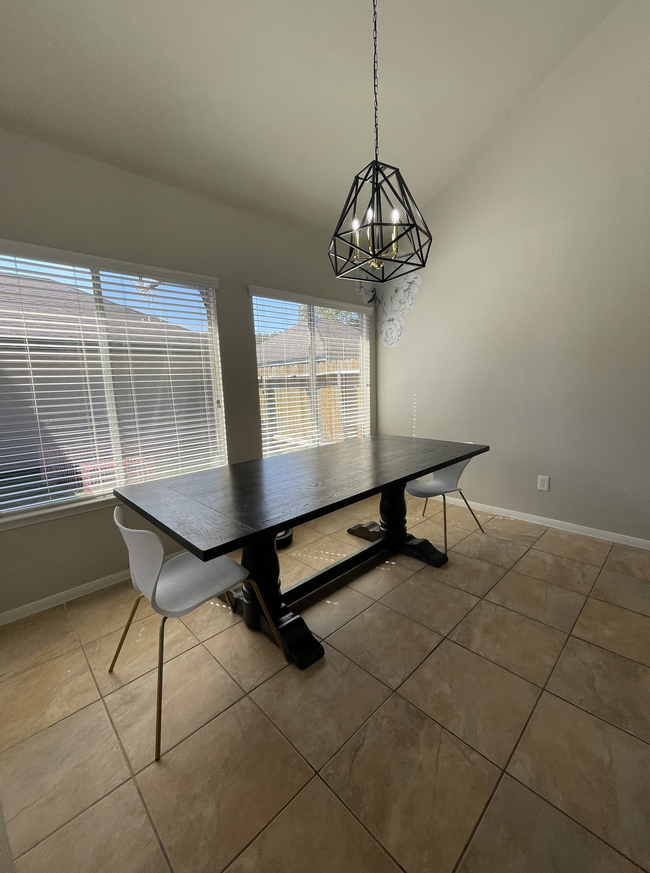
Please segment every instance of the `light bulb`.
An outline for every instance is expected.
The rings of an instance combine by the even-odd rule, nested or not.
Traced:
[[[397,236],[397,224],[400,217],[398,209],[394,208],[391,214],[391,219],[393,224],[392,235],[392,259],[395,260],[399,251]]]
[[[367,212],[367,218],[368,222],[372,222],[373,218],[373,212],[372,208],[369,208]]]
[[[353,234],[354,248],[352,256],[355,261],[358,261],[360,258],[359,245],[359,228],[360,224],[359,220],[354,216],[352,223],[352,228]]]

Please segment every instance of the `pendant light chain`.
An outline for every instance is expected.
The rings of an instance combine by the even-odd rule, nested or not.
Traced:
[[[413,272],[426,265],[431,243],[431,234],[398,168],[381,162],[379,158],[377,0],[373,0],[373,72],[375,145],[374,158],[354,179],[328,249],[330,261],[337,277],[358,281],[379,284],[394,280]]]
[[[373,0],[373,34],[374,56],[374,113],[375,135],[375,160],[378,161],[379,151],[379,138],[378,115],[378,61],[377,38],[377,0]]]

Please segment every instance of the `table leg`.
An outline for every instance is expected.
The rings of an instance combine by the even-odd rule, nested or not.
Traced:
[[[380,523],[370,522],[363,525],[356,525],[348,529],[348,533],[374,542],[380,539],[385,539],[387,549],[413,557],[435,567],[440,567],[448,561],[447,555],[440,551],[427,540],[408,533],[406,525],[406,503],[404,493],[405,484],[390,485],[382,491],[380,503]]]
[[[255,544],[244,548],[241,562],[257,585],[281,639],[288,659],[302,670],[325,655],[323,647],[312,634],[303,619],[291,612],[282,599],[280,590],[279,563],[275,546],[275,535],[269,537],[259,538]],[[261,631],[275,643],[275,635],[267,620],[251,585],[244,581],[242,588],[242,597],[238,598],[237,611],[241,613],[248,628]]]

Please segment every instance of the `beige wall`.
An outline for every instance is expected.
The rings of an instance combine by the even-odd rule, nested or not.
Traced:
[[[650,540],[650,2],[624,2],[492,140],[472,164],[434,201],[425,214],[433,235],[432,250],[414,310],[405,319],[406,338],[396,349],[379,349],[379,432],[411,434],[413,394],[417,395],[416,435],[490,443],[492,452],[473,461],[463,479],[468,497],[478,502]],[[551,476],[550,493],[536,491],[538,473]]]
[[[229,454],[232,463],[261,455],[255,352],[249,284],[341,300],[360,302],[352,284],[334,280],[326,254],[328,235],[293,229],[36,141],[0,129],[0,238],[216,277],[221,280],[217,299]],[[109,509],[44,521],[12,530],[0,529],[0,613],[121,571],[126,568],[126,553],[115,533]]]

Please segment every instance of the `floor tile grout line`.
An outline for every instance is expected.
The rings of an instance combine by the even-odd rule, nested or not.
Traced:
[[[164,664],[168,664],[177,658],[186,653],[197,647],[197,645],[205,645],[205,643],[226,631],[229,630],[239,624],[244,620],[242,619],[222,629],[204,640],[201,640],[182,620],[183,617],[180,617],[179,621],[180,620],[188,631],[197,641],[197,642],[188,648],[179,653],[164,661]],[[146,675],[153,672],[158,668],[155,665],[154,667],[135,677],[129,680],[123,684],[102,695],[103,696],[109,696],[114,693],[114,692],[126,687]],[[123,631],[123,627],[119,629]],[[82,646],[83,649],[83,643]]]
[[[230,710],[244,699],[246,695],[244,692],[244,695],[231,703],[218,713],[209,718],[208,720],[194,729],[189,733],[178,741],[161,752],[161,760],[167,755],[177,748],[197,733]],[[131,764],[134,778],[136,778],[144,772],[148,768],[157,763],[153,758],[137,769]]]
[[[541,689],[536,701],[519,735],[503,768],[494,791],[482,812],[451,873],[456,873],[465,856],[478,829],[485,815],[498,786],[502,781],[505,774],[509,775],[508,768],[535,713],[542,698],[550,679],[553,674],[584,608],[587,602],[588,594],[574,623],[572,629],[567,635],[544,685]],[[548,802],[566,816],[564,810],[544,798]],[[596,583],[596,578],[591,586],[590,593]],[[589,828],[585,828],[588,832],[593,833]],[[583,828],[585,826],[578,822]]]
[[[574,628],[577,624],[589,598],[588,594],[579,612],[574,621],[571,629],[567,634],[544,684],[541,688],[541,692],[522,730],[504,767],[504,772],[506,771],[529,723],[535,711],[560,660],[563,654],[567,644],[573,633]],[[591,591],[596,582],[596,579],[589,590]]]
[[[455,640],[451,639],[451,637],[445,637],[451,644],[456,645],[468,652],[475,655],[488,663],[501,669],[513,676],[524,681],[538,689],[543,690],[543,686],[505,666],[470,648],[466,645]]]
[[[246,695],[251,702],[271,725],[282,737],[292,749],[314,773],[318,772],[317,768],[309,761],[304,753],[299,750],[295,744],[286,734],[274,721],[271,717],[253,697],[249,693]]]
[[[199,646],[195,646],[180,653],[168,661],[164,661],[165,665],[200,646],[204,648],[207,653],[238,687],[243,694],[219,712],[211,717],[205,722],[197,727],[177,742],[167,748],[161,754],[161,758],[176,748],[204,727],[229,710],[246,697],[248,693],[235,678],[207,647],[203,643],[199,643]],[[156,672],[158,667],[153,668],[153,669],[109,693],[106,697],[110,697],[113,694],[141,679]],[[125,750],[124,753],[132,770],[134,778],[154,763],[155,761],[149,761],[144,765],[136,770],[131,763]],[[118,732],[109,713],[109,717],[116,733]]]
[[[79,645],[65,652],[53,656],[44,661],[6,673],[0,677],[0,688],[5,687],[20,677],[25,675],[28,671],[36,669],[68,656],[81,650],[83,647]]]
[[[116,583],[98,591],[65,601],[62,605],[65,607],[66,613],[78,639],[79,643],[82,647],[123,629],[126,623],[118,628],[102,633],[90,640],[82,642],[79,633],[67,604],[73,603],[86,597],[91,597],[96,594],[109,592],[110,589],[126,582],[132,585],[129,578],[120,583]],[[138,604],[138,609],[133,619],[134,623],[145,619],[155,615],[155,611],[151,613],[151,616],[147,615],[140,618],[136,618],[138,612],[140,612],[142,604]],[[135,592],[135,588],[131,589]]]
[[[135,775],[109,712],[108,711],[102,695],[97,681],[82,645],[79,643],[79,648],[83,656],[92,681],[96,688],[99,697],[82,707],[34,733],[20,741],[21,742],[28,740],[70,717],[97,703],[101,703],[114,735],[114,737],[121,752],[129,776],[125,779],[117,786],[109,791],[61,825],[37,842],[27,851],[31,850],[77,818],[119,788],[130,781],[134,781],[134,786],[140,797],[148,817],[151,821],[148,810],[135,780]],[[73,631],[78,641],[79,641],[78,635],[76,629],[73,625]],[[154,832],[160,844],[160,839],[154,826]],[[167,860],[167,856],[163,847],[163,855]],[[20,855],[15,857],[14,860],[27,853],[25,852]],[[18,743],[7,748],[14,748]],[[56,656],[53,660],[60,656]]]
[[[290,804],[294,802],[301,792],[305,790],[319,775],[314,771],[305,784],[299,788],[296,792],[271,818],[264,826],[260,828],[248,842],[231,858],[226,863],[226,865],[219,870],[214,870],[213,873],[223,873],[260,837],[287,808]]]
[[[356,661],[349,655],[339,649],[330,639],[338,631],[334,631],[329,638],[325,638],[323,642],[326,642],[340,654],[348,659],[356,666],[363,670],[372,678],[381,683],[393,693],[405,683],[412,675],[437,648],[443,642],[444,638],[440,634],[436,634],[441,637],[434,646],[418,663],[400,683],[395,687],[391,686],[387,681],[378,677]],[[437,633],[434,630],[430,633]]]
[[[548,555],[575,563],[590,567],[597,570],[600,573],[604,567],[610,552],[613,544],[610,544],[610,548],[605,559],[604,559],[602,563],[594,563],[587,561],[578,559],[574,557],[572,558],[542,549],[535,549],[538,551]]]
[[[616,729],[636,740],[650,747],[650,739],[645,740],[623,727],[610,721],[602,716],[587,709],[571,700],[563,697],[558,693],[546,688],[545,693],[550,695],[559,700],[570,705],[583,712],[593,717],[607,725]]]
[[[17,861],[23,857],[59,832],[67,826],[111,795],[130,782],[133,781],[132,776],[129,775],[122,781],[100,797],[95,800],[79,812],[63,823],[59,825],[52,831],[43,837],[23,852],[13,857],[13,861]]]
[[[492,793],[477,820],[468,839],[463,848],[451,873],[456,873],[462,862],[484,818],[498,788],[502,782],[515,752],[536,710],[544,692],[543,686],[539,691],[537,698],[518,736],[506,761],[502,768]],[[566,640],[556,660],[556,665],[566,644]],[[549,674],[549,678],[555,668],[555,664]]]
[[[456,873],[462,862],[480,825],[495,794],[505,775],[515,753],[535,713],[549,681],[562,655],[573,630],[588,599],[588,594],[579,613],[559,652],[544,684],[541,688],[536,700],[505,763],[492,793],[481,813],[451,873]],[[595,578],[592,589],[596,582]]]
[[[115,739],[122,753],[127,769],[130,774],[130,781],[132,782],[146,815],[160,849],[162,856],[171,873],[175,873],[172,864],[149,809],[146,803],[125,749],[100,688],[85,651],[82,646],[82,650],[89,670],[97,688],[104,711],[113,731]]]
[[[612,655],[619,657],[650,670],[650,665],[615,651],[607,648],[603,645],[596,643],[591,640],[584,638],[573,632],[569,636],[579,640],[607,652]]]
[[[19,745],[30,740],[34,737],[38,736],[49,729],[82,711],[89,708],[95,704],[101,702],[101,697],[99,697],[94,700],[82,706],[70,713],[60,718],[48,725],[38,730],[26,737],[0,750],[0,757],[9,750],[14,749]]]
[[[234,675],[205,644],[207,642],[220,634],[215,635],[202,643],[201,644],[209,654],[224,671],[236,684],[246,696],[285,669],[290,665],[285,662],[277,671],[255,685],[250,689],[248,691]],[[231,628],[237,626],[232,624]],[[241,622],[236,623],[241,625]],[[230,628],[225,629],[229,630]]]
[[[161,759],[177,748],[192,736],[206,727],[246,698],[253,704],[262,715],[300,757],[311,771],[311,775],[306,783],[293,795],[276,815],[260,829],[241,851],[245,850],[268,826],[272,820],[284,810],[317,774],[315,769],[304,756],[291,742],[267,714],[245,691],[244,695],[195,730],[190,734],[168,749],[161,755]],[[146,810],[151,819],[147,804],[137,785],[137,776],[156,763],[152,761],[136,772],[133,777]],[[226,866],[230,865],[236,858],[232,858],[228,861]],[[173,873],[171,862],[169,863]],[[242,852],[239,852],[236,857]]]
[[[554,666],[550,673],[544,686],[541,691],[547,691],[546,687],[554,671],[568,641],[568,637],[573,636],[573,630],[579,619],[582,609],[581,609],[573,625],[572,630],[568,633],[567,638],[564,645],[557,658]],[[99,699],[100,701],[104,702],[104,696],[99,689],[98,685],[95,679],[94,674],[91,667],[90,668],[90,664],[88,661],[84,648],[84,647],[80,642],[80,647],[83,653],[94,681],[100,695]],[[509,760],[501,771],[501,775],[497,781],[497,785],[494,790],[493,794],[497,789],[498,786],[502,780],[502,778],[506,771],[506,769],[509,764],[509,762],[516,749],[516,748],[519,743],[519,741],[517,741],[514,748]],[[132,778],[135,783],[137,784],[135,777],[135,773],[132,770],[129,765],[128,758],[122,747],[123,754],[127,764],[127,766],[132,774],[130,778]],[[591,587],[590,592],[588,595],[581,595],[586,597],[585,602],[585,604],[583,604],[583,608],[586,603],[586,599],[590,598],[588,597],[593,597],[593,599],[600,599],[596,597],[595,596],[594,598],[591,592],[596,583],[597,582],[594,582]],[[207,650],[212,657],[216,659],[219,664],[232,679],[236,682],[236,681],[221,663],[215,657],[212,653]],[[594,716],[607,724],[611,724],[605,719],[601,718],[601,717],[589,712],[588,710],[582,710],[589,714],[594,715]],[[108,796],[110,794],[115,790],[125,784],[125,782],[130,780],[127,779],[114,789],[113,789],[103,796],[104,797]],[[70,715],[73,715],[82,710],[92,705],[97,702],[96,700],[91,702],[91,703],[84,707],[81,707],[80,710],[76,710],[75,713],[71,713]],[[113,724],[112,719],[110,719],[110,714],[107,713],[108,716],[114,731],[118,740],[118,742],[120,742],[121,747],[121,743],[117,734],[117,732]],[[486,593],[479,598],[479,600],[482,600],[487,598],[487,596],[491,590],[493,590],[494,586],[492,586]],[[204,645],[206,641],[197,638],[197,644],[202,646],[203,644],[204,648],[208,648]],[[538,700],[533,708],[533,710],[531,713],[531,718],[533,713],[537,707],[537,704],[541,698],[541,692],[539,696],[538,695]],[[593,835],[602,842],[603,842],[607,845],[611,845],[608,843],[596,834]],[[578,825],[586,830],[591,833],[594,833],[591,831],[589,831],[589,829],[579,822],[577,822]],[[493,795],[491,795],[491,796],[486,805],[484,811],[487,809],[490,804]],[[216,718],[232,706],[235,704],[232,704],[216,716],[212,718]],[[227,628],[226,628],[209,638],[208,639],[208,640],[213,638],[218,635],[225,630],[229,629]],[[393,689],[386,685],[387,688],[393,693],[397,693],[397,689]],[[560,809],[561,814],[566,815],[569,819],[572,816],[568,816],[567,813]],[[170,661],[175,659],[175,658],[180,657],[180,655],[185,653],[186,652],[183,652],[178,655],[175,655]],[[449,633],[444,637],[449,637],[449,634],[451,634],[457,625],[449,631]],[[570,704],[576,706],[576,708],[580,709],[582,708],[578,706],[570,701],[566,702]],[[639,614],[643,615],[643,613],[637,613],[633,610],[625,610],[635,614]],[[619,729],[627,733],[629,733],[622,728],[620,728],[616,725],[613,725],[614,727]],[[147,808],[141,795],[140,795],[144,806],[148,813],[148,808]],[[365,607],[361,614],[370,608],[371,603],[369,606]],[[475,604],[469,611],[467,614],[468,615],[478,604]],[[520,739],[526,729],[527,724],[522,731],[522,734],[520,735]],[[54,656],[54,658],[47,659],[51,661],[55,659],[58,657],[62,657],[60,656]],[[559,695],[554,695],[553,692],[548,691],[548,693],[552,695],[557,697]],[[599,576],[600,574],[604,568],[604,563],[603,565],[600,569]],[[618,851],[619,850],[612,847],[618,854],[623,854]],[[189,649],[185,651],[190,651],[197,646],[193,646]],[[95,805],[94,803],[87,807],[85,808],[88,809]],[[458,864],[462,858],[464,854],[465,849],[461,855],[461,859],[460,857]],[[188,628],[187,628],[193,636],[197,636]],[[244,692],[244,696],[249,696],[249,692]],[[542,798],[545,802],[549,803],[549,802],[546,798]],[[537,619],[533,619],[529,616],[524,616],[530,618],[532,619],[530,620],[537,621]],[[591,644],[595,645],[598,647],[597,644],[590,643],[592,642],[590,641],[586,641]],[[600,647],[598,648],[603,648],[606,652],[611,650],[604,649],[604,647]],[[527,786],[524,786],[535,793],[534,791]],[[625,658],[627,656],[621,655],[617,655],[620,657],[624,657]],[[379,681],[376,676],[373,676],[373,678]],[[322,778],[319,773],[315,774],[318,775],[322,780]],[[210,719],[206,724],[207,724],[214,719]],[[533,546],[529,546],[529,550],[534,547]],[[629,660],[633,661],[635,659],[631,659],[627,658],[627,660]],[[352,660],[354,659],[349,659],[353,662],[351,663],[357,663]],[[615,606],[619,606],[616,604],[609,604]],[[626,609],[626,607],[620,607],[618,608]],[[68,652],[64,653],[63,654],[63,655],[68,654],[70,653]],[[443,726],[444,730],[448,730],[448,729]],[[343,743],[341,747],[342,748],[346,743]],[[337,797],[338,799],[338,796],[335,791],[334,793]],[[419,571],[414,571],[413,575]],[[378,601],[373,601],[373,603],[376,603],[380,601]],[[511,610],[511,611],[516,613],[516,610]],[[241,687],[238,682],[237,684],[239,688],[240,687]],[[275,724],[274,726],[275,728],[279,730]],[[368,717],[371,718],[375,713]],[[634,661],[634,663],[640,663],[642,662],[638,662]],[[65,719],[59,719],[59,722],[63,720]],[[76,651],[76,647],[75,649],[71,650],[72,651]],[[607,603],[609,602],[607,601],[601,601]],[[501,607],[507,609],[509,608],[507,607]],[[464,618],[460,620],[462,622],[466,616]],[[483,657],[485,656],[479,655],[479,657]],[[47,661],[45,661],[41,663],[47,663]],[[106,707],[105,702],[104,705],[106,711]],[[66,716],[63,718],[67,718],[70,716]],[[44,728],[41,730],[45,730],[48,728]],[[356,666],[360,667],[361,666],[357,664]],[[630,735],[634,737],[635,735],[631,734]],[[342,655],[346,658],[348,656]],[[35,733],[39,733],[42,731],[39,731]],[[335,753],[336,755],[340,749]],[[96,803],[100,802],[99,801],[99,800],[95,802]],[[85,813],[86,810],[81,811]],[[561,632],[566,633],[565,631],[561,631]],[[239,698],[239,700],[243,699],[244,698]],[[295,750],[300,754],[297,749]],[[425,624],[424,627],[428,627]],[[335,631],[331,632],[335,634]],[[136,677],[136,679],[138,678],[142,678],[140,677]],[[197,728],[198,731],[201,728]],[[183,743],[183,740],[179,741]],[[171,748],[176,748],[176,746],[175,746]],[[637,578],[635,577],[629,577],[632,578]],[[202,725],[201,727],[205,726],[206,725]],[[291,744],[294,749],[295,747]],[[617,653],[612,653],[614,654],[619,654]],[[424,660],[426,660],[427,655]],[[514,675],[519,675],[515,673]],[[259,683],[261,684],[259,685],[263,684],[265,683]],[[110,693],[108,694],[112,693],[114,692],[108,692]],[[53,723],[55,724],[58,723],[58,722]],[[33,736],[36,735],[36,734],[31,735]],[[643,742],[645,741],[641,740],[639,740]],[[154,831],[156,832],[154,826]],[[557,556],[560,557],[564,557],[562,556]],[[571,559],[566,559],[569,560],[573,560]],[[544,580],[539,580],[542,581],[546,581]],[[447,584],[451,584],[449,583],[444,583]],[[550,584],[554,584],[552,583],[547,583]],[[457,587],[455,586],[450,586],[453,587]],[[563,587],[561,586],[556,586],[559,587]],[[458,589],[461,590],[465,590],[463,589]],[[130,680],[133,681],[137,681],[135,680]],[[126,687],[124,686],[119,686],[122,687]],[[510,777],[513,778],[517,778],[515,777]],[[408,577],[406,578],[410,578],[412,577]],[[530,578],[534,578],[536,577],[532,577]],[[441,580],[439,581],[443,581],[445,580]],[[564,590],[568,590],[570,589],[566,589]],[[520,614],[522,613],[518,613],[516,614]],[[75,632],[76,634],[76,630],[75,628]],[[495,663],[497,662],[493,662],[491,663]],[[361,667],[361,669],[365,669],[363,668]],[[506,669],[508,668],[504,668],[502,669]],[[372,674],[368,674],[370,675],[372,676]],[[127,683],[125,684],[129,684],[131,683]],[[259,687],[261,686],[257,686],[255,687]],[[118,690],[120,689],[116,689],[114,690]],[[559,699],[563,699],[565,698],[561,698]],[[383,703],[379,705],[383,705]],[[100,800],[102,799],[104,798],[100,798]],[[152,821],[152,825],[153,827],[153,823]],[[375,838],[373,837],[373,839],[377,839]],[[625,856],[623,855],[623,857],[627,857]],[[540,623],[544,624],[543,622]],[[344,625],[340,626],[343,627]],[[551,625],[548,626],[552,627]],[[195,730],[193,733],[196,732]],[[537,795],[540,796],[541,798],[541,795]],[[341,802],[343,803],[342,799]],[[549,804],[552,805],[553,807],[553,804]],[[559,810],[559,807],[555,807],[558,808]],[[72,821],[73,819],[69,820]],[[469,841],[468,844],[466,845],[469,845]],[[37,844],[34,845],[38,845],[38,842]],[[508,570],[505,571],[508,572]],[[348,740],[345,741],[348,742]],[[611,547],[610,550],[611,552]],[[579,563],[581,562],[576,562]],[[403,580],[406,581],[408,580]],[[496,582],[495,585],[497,584]],[[395,586],[398,587],[400,586]],[[490,602],[492,601],[487,601]],[[501,604],[496,604],[499,605]],[[357,617],[356,615],[355,618]],[[346,624],[348,623],[347,621]],[[477,654],[479,653],[474,653]],[[488,660],[490,659],[485,659]],[[502,665],[497,665],[500,666]],[[648,665],[643,665],[646,666]],[[28,669],[30,668],[25,668]],[[508,671],[511,672],[513,671]],[[147,674],[142,674],[145,675]],[[522,678],[524,677],[519,677]],[[264,680],[267,681],[269,680]],[[400,687],[402,686],[397,686]],[[250,689],[253,690],[255,689]],[[240,701],[235,701],[238,702]],[[386,702],[385,700],[384,703]],[[48,726],[49,727],[52,725]],[[188,737],[184,738],[185,739]],[[25,738],[28,739],[30,738]],[[636,738],[639,739],[641,738]],[[495,762],[490,762],[493,763]],[[325,766],[327,765],[322,765]],[[63,824],[62,827],[64,826]],[[53,832],[54,833],[57,831]]]
[[[572,557],[570,557],[536,547],[539,540],[528,548],[540,553],[546,555],[562,560],[596,569],[600,572],[603,568],[611,551],[612,544],[610,544],[610,548],[607,556],[602,563],[592,563]]]
[[[319,768],[317,768],[308,760],[306,756],[285,733],[279,725],[278,726],[271,717],[254,698],[247,695],[265,717],[282,736],[292,748],[308,765],[315,773],[319,773],[332,759],[352,738],[375,714],[386,702],[394,692],[386,686],[383,686],[390,691],[388,696],[378,704],[362,723],[352,733],[348,738],[344,740],[341,744]],[[342,655],[355,666],[358,667],[352,660]],[[258,688],[262,686],[261,685],[256,687]],[[289,667],[293,665],[286,665]],[[370,676],[372,674],[366,674]],[[376,677],[370,677],[374,679]]]
[[[647,870],[641,866],[618,848],[598,834],[567,812],[554,804],[547,798],[542,795],[537,791],[524,783],[516,776],[504,771],[504,775],[512,779],[546,803],[600,842],[607,846],[618,855],[629,861],[632,865],[643,873],[647,873]]]
[[[650,615],[610,601],[605,600],[601,598],[590,593],[588,596],[590,599],[598,601],[599,603],[603,603],[609,606],[612,606],[630,613],[650,619]],[[649,588],[650,586],[650,582],[648,582]]]
[[[32,663],[27,666],[5,672],[0,675],[0,686],[11,677],[14,673],[18,674],[34,667],[41,666],[57,658],[75,651],[80,645],[75,633],[74,635],[77,642],[69,649],[54,655],[50,655],[41,660]],[[60,607],[64,608],[66,604],[60,604],[14,621],[0,626],[0,634],[4,629],[13,627],[20,622],[31,619],[36,619],[43,616],[51,610],[56,610]],[[74,634],[74,628],[66,609],[64,609],[65,614],[71,630]]]
[[[516,563],[512,568],[509,569],[502,579],[503,579],[507,573],[514,572],[519,575],[537,582],[541,582],[545,584],[561,590],[576,594],[580,596],[589,596],[581,592],[567,587],[551,581],[547,579],[542,579],[538,577],[532,576],[528,573],[523,573],[520,571],[515,569],[517,565]],[[534,546],[530,546],[529,551],[534,550]],[[592,567],[594,565],[583,565],[588,567]],[[598,571],[597,578],[600,574],[601,570]],[[580,562],[573,562],[578,564],[582,562]],[[524,556],[518,560],[522,560]]]
[[[453,867],[451,873],[456,873],[461,865],[468,850],[480,826],[505,775],[505,770],[500,770],[498,777],[492,791],[489,796],[478,818]]]
[[[570,631],[563,629],[522,612],[510,606],[488,599],[488,596],[496,585],[480,599],[486,602],[514,614],[518,615],[523,618],[533,622],[544,626],[562,633],[568,634]],[[588,595],[580,595],[586,599]]]
[[[406,868],[401,865],[388,849],[381,841],[369,828],[349,806],[346,802],[331,785],[328,784],[319,771],[316,776],[322,783],[334,796],[369,836],[372,840],[395,864],[402,873],[407,873]],[[354,873],[354,871],[345,871],[345,873]]]

